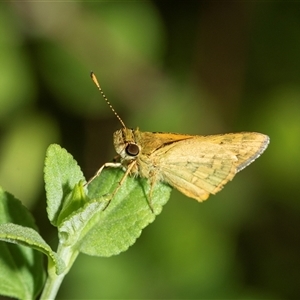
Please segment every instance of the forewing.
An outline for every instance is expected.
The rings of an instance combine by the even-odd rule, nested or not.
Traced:
[[[200,144],[198,148],[203,146],[207,143],[221,146],[232,154],[236,156],[237,159],[235,163],[236,167],[236,172],[239,172],[251,163],[263,153],[269,144],[269,137],[263,134],[254,132],[247,132],[223,134],[219,135],[201,136],[196,136],[168,133],[161,133],[139,132],[138,143],[142,146],[144,153],[150,155],[153,153],[158,151],[164,154],[164,147],[174,146],[193,140]]]

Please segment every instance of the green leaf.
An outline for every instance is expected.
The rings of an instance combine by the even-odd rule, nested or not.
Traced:
[[[0,242],[0,294],[21,299],[33,299],[40,291],[44,282],[45,274],[43,264],[43,257],[41,253],[33,250],[33,249],[19,245],[13,245],[6,243]],[[8,229],[7,224],[12,222],[20,224],[15,226],[25,225],[30,231],[36,232],[36,226],[32,217],[28,210],[22,205],[20,201],[15,198],[0,187],[0,225],[1,229],[0,231],[1,239],[6,241],[9,236],[7,231]]]
[[[87,223],[89,230],[82,238],[80,245],[80,251],[86,254],[105,257],[118,254],[123,251],[127,250],[136,240],[140,236],[142,229],[146,227],[149,223],[153,222],[155,218],[162,210],[162,206],[168,201],[172,189],[168,185],[161,183],[156,184],[152,192],[152,198],[149,200],[149,195],[150,187],[147,179],[135,178],[128,176],[119,190],[113,198],[107,208],[103,211],[97,212]],[[104,169],[100,176],[96,177],[88,187],[89,191],[88,196],[95,201],[99,199],[105,200],[101,196],[106,195],[106,201],[118,185],[125,173],[120,169],[111,169]],[[91,208],[88,205],[85,209]],[[154,212],[151,211],[152,206]],[[150,200],[151,206],[149,205]]]
[[[52,251],[51,247],[45,242],[38,232],[31,228],[22,226],[16,224],[10,223],[0,224],[0,240],[25,246],[35,249],[47,255],[49,259],[50,269],[54,266],[57,268],[57,274],[61,274],[64,269],[64,264],[57,258],[56,253]]]
[[[73,190],[75,185],[80,181],[85,182],[85,179],[77,163],[69,153],[58,145],[53,144],[48,147],[46,155],[44,172],[45,184],[47,199],[47,211],[50,222],[55,226],[59,225],[57,221],[62,210],[64,211],[64,218],[66,215],[66,210],[62,209],[67,205],[69,214],[83,205],[83,204],[78,202],[73,206],[65,199],[71,199],[66,196]]]

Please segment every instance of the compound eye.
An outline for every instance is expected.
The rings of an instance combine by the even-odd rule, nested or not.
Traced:
[[[139,147],[135,144],[131,143],[133,144],[129,144],[125,147],[127,148],[125,149],[127,154],[131,156],[136,156],[138,155],[140,151]]]

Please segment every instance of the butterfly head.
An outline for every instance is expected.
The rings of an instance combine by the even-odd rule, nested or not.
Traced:
[[[120,155],[121,159],[126,160],[132,160],[136,159],[139,155],[141,151],[141,149],[140,145],[136,143],[135,138],[135,130],[126,128],[122,128],[114,133],[114,145],[116,152]]]

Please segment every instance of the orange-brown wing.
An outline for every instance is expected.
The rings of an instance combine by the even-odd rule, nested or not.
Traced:
[[[155,154],[159,161],[157,164],[160,169],[161,179],[177,189],[186,195],[199,201],[206,200],[210,194],[214,194],[221,190],[224,185],[234,177],[236,173],[245,167],[257,158],[266,149],[268,140],[265,135],[250,133],[240,133],[236,134],[232,134],[209,136],[196,136],[190,139],[179,141],[159,149]]]

